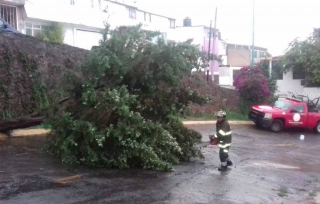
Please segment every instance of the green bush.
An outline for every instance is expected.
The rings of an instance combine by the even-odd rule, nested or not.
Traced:
[[[173,164],[188,160],[193,157],[202,157],[201,152],[193,146],[201,140],[201,135],[194,131],[186,129],[177,117],[186,108],[191,101],[201,103],[207,100],[195,91],[182,86],[183,77],[190,75],[193,68],[198,68],[205,65],[207,59],[203,58],[204,54],[189,41],[181,43],[167,44],[161,39],[154,43],[153,39],[160,34],[141,30],[140,26],[135,27],[121,28],[110,32],[108,27],[103,32],[104,36],[100,46],[93,51],[87,62],[82,68],[81,74],[77,73],[75,77],[68,77],[73,80],[68,85],[68,90],[72,98],[70,102],[49,113],[47,122],[52,128],[52,134],[49,141],[48,148],[49,152],[61,158],[63,162],[71,164],[80,164],[121,168],[140,167],[145,169],[170,170]],[[111,38],[107,38],[107,33],[111,33]]]
[[[52,23],[49,30],[45,31],[40,34],[40,38],[46,41],[62,44],[64,43],[64,30],[62,25],[58,23]]]

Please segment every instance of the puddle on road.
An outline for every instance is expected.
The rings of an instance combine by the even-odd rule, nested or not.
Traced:
[[[314,199],[317,204],[320,204],[320,194],[318,195],[314,198]]]
[[[275,145],[275,147],[295,147],[298,145],[294,144],[277,144],[279,145]]]
[[[268,162],[257,162],[253,163],[254,165],[264,167],[268,167],[282,169],[300,169],[300,167],[291,166],[287,165],[280,164]]]

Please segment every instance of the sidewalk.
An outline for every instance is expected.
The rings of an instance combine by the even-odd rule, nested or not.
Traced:
[[[0,140],[3,140],[9,138],[31,137],[47,136],[50,132],[50,130],[43,129],[37,128],[33,128],[35,129],[24,129],[14,130],[10,132],[10,135],[8,135],[0,133]],[[216,121],[183,121],[183,124],[186,125],[212,125],[216,124]],[[249,121],[229,121],[229,124],[232,125],[252,125],[253,123]]]
[[[186,125],[201,125],[212,124],[216,124],[216,120],[212,120],[214,121],[183,121],[183,124]],[[255,124],[251,121],[229,121],[228,120],[229,124],[234,125],[250,125]]]

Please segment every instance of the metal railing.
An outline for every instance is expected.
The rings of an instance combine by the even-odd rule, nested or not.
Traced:
[[[0,17],[3,19],[14,28],[17,29],[17,8],[13,6],[3,5],[0,4]]]

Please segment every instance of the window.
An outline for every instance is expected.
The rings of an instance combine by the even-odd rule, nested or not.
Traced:
[[[254,51],[254,59],[258,58],[258,51]],[[250,54],[252,59],[252,49],[250,49]]]
[[[300,104],[298,105],[297,105],[290,111],[293,113],[304,113],[305,111],[304,105]]]
[[[171,28],[175,28],[175,20],[171,19],[169,19],[170,27]]]
[[[273,61],[272,64],[272,73],[274,77],[278,80],[283,80],[283,73],[281,64],[277,61]]]
[[[10,6],[8,6],[0,5],[0,17],[5,21],[11,26],[16,29],[17,29],[17,12],[16,7]]]
[[[144,21],[148,21],[151,22],[151,15],[149,12],[149,14],[145,12],[144,13]]]
[[[129,8],[129,18],[134,19],[136,19],[136,10],[131,8]]]
[[[289,109],[293,104],[289,102],[280,100],[279,100],[275,102],[274,107],[282,110],[286,110],[285,111]]]
[[[49,26],[36,24],[26,23],[25,26],[26,35],[34,36],[35,37],[39,37],[41,33],[49,30],[50,28]]]
[[[5,24],[0,18],[0,27],[1,29],[5,28]]]
[[[313,105],[309,104],[308,103],[308,107],[306,108],[308,108],[308,112],[313,113],[318,113],[319,111],[317,107]]]
[[[294,70],[293,71],[293,79],[305,79],[305,70],[302,68]]]
[[[153,38],[152,41],[154,44],[158,44],[157,43],[160,39],[164,41],[166,44],[167,40],[167,34],[165,33],[161,33],[160,35]]]
[[[70,4],[73,5],[75,5],[75,0],[70,0]]]

